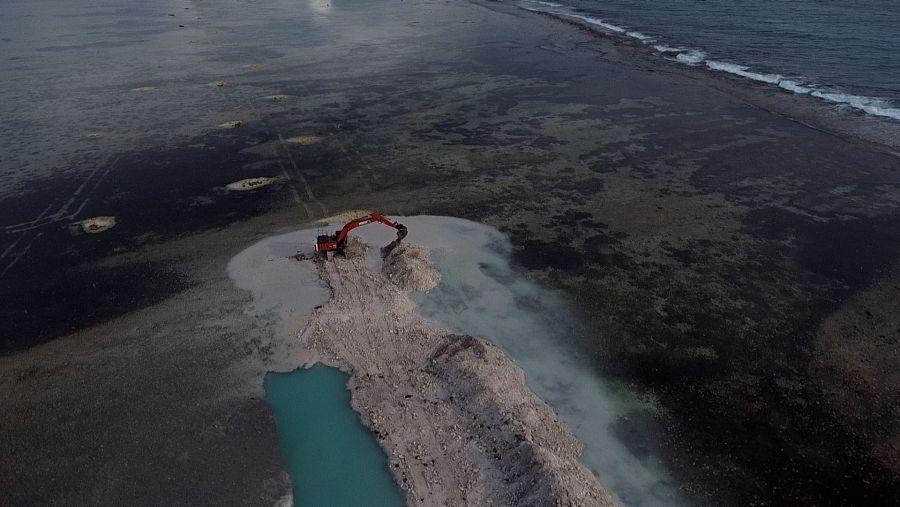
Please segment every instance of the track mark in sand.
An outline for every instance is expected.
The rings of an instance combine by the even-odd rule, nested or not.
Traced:
[[[15,239],[0,255],[0,262],[6,259],[6,258],[12,250],[21,240],[24,236],[26,235],[22,234]]]
[[[286,146],[287,144],[280,131],[276,130],[280,144],[279,145],[280,150],[286,154],[297,180],[301,182],[305,189],[307,197],[320,208],[322,212],[322,216],[327,216],[328,213],[326,207],[315,197],[307,180],[302,174],[296,164],[289,150]]]
[[[7,233],[18,233],[30,231],[57,223],[66,220],[72,220],[82,211],[103,181],[115,167],[118,163],[118,157],[104,169],[98,167],[91,171],[88,175],[55,213],[47,215],[53,205],[53,201],[34,219],[29,221],[0,227],[0,231]],[[81,199],[83,194],[83,198],[74,211],[70,212],[70,208]]]
[[[85,207],[102,182],[117,164],[119,159],[117,158],[103,170],[99,167],[95,168],[81,183],[62,205],[53,214],[48,214],[53,207],[54,201],[51,201],[37,217],[27,222],[0,227],[0,232],[7,234],[21,234],[0,255],[0,262],[5,261],[9,256],[12,260],[0,272],[0,278],[4,277],[19,261],[27,255],[36,240],[43,236],[43,232],[34,233],[26,245],[15,253],[14,248],[33,231],[64,221],[72,221]],[[82,199],[75,210],[70,213],[70,208],[77,203]]]
[[[0,227],[0,230],[6,233],[14,233],[25,232],[35,225],[40,226],[42,221],[53,206],[54,202],[52,200],[38,216],[30,221]]]
[[[21,239],[28,234],[24,234],[17,239],[12,245],[5,250],[0,260],[5,259],[9,253],[11,256],[11,261],[0,272],[0,279],[2,279],[21,259],[27,255],[35,241],[40,238],[43,234],[41,231],[32,236],[30,240],[22,249],[15,253],[10,254],[13,248]]]
[[[376,173],[366,159],[353,144],[349,136],[342,130],[339,122],[328,119],[327,121],[335,132],[344,138],[344,142],[337,144],[339,148],[348,159],[356,158],[367,170],[367,172],[375,183],[379,184],[379,179]],[[305,83],[301,82],[298,84],[305,94],[306,98],[311,98],[313,94]]]
[[[296,179],[290,174],[285,165],[280,154],[280,146],[276,157],[281,173],[287,182],[291,191],[292,197],[295,203],[301,205],[304,209],[308,218],[313,219],[315,216],[309,206],[302,198],[296,187]],[[272,137],[271,132],[266,125],[266,135],[270,138]]]

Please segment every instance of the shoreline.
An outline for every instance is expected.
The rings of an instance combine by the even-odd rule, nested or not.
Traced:
[[[808,96],[838,107],[850,108],[876,119],[890,118],[900,122],[900,107],[884,103],[889,99],[857,95],[841,91],[829,86],[809,82],[806,78],[800,77],[791,79],[777,73],[777,70],[770,72],[756,72],[743,64],[709,59],[704,50],[661,43],[654,37],[584,14],[581,9],[551,2],[533,1],[534,6],[518,5],[523,10],[543,14],[564,21],[574,21],[578,24],[610,37],[617,38],[622,42],[632,42],[637,41],[669,61],[674,61],[691,67],[722,72],[760,83],[765,83],[798,96]]]
[[[67,83],[63,99],[36,85],[33,95],[0,89],[11,128],[0,147],[13,155],[1,168],[13,177],[0,188],[5,218],[0,243],[0,295],[12,302],[4,316],[15,341],[4,342],[2,381],[10,410],[2,424],[5,455],[2,485],[24,503],[61,501],[152,504],[161,488],[175,500],[209,501],[214,493],[260,501],[282,488],[274,429],[255,383],[281,359],[296,359],[270,318],[244,314],[249,295],[233,287],[223,273],[230,255],[264,236],[292,229],[340,209],[377,209],[391,215],[452,215],[490,224],[511,239],[516,267],[535,281],[564,293],[580,311],[579,346],[592,366],[642,390],[661,407],[654,418],[620,418],[614,427],[626,435],[642,424],[661,426],[673,476],[696,503],[874,501],[897,497],[897,474],[870,461],[872,446],[878,463],[897,463],[889,443],[897,425],[885,417],[894,395],[887,392],[859,432],[853,417],[872,393],[848,390],[842,381],[876,354],[860,345],[850,354],[832,344],[845,342],[841,322],[867,322],[893,301],[887,288],[900,244],[898,173],[895,129],[742,79],[666,61],[637,46],[501,4],[377,2],[351,8],[275,1],[265,11],[204,0],[191,3],[189,36],[165,11],[142,10],[124,27],[115,13],[84,17],[120,36],[149,18],[155,27],[110,50],[109,65],[143,62],[120,74],[91,57],[86,77],[57,62],[75,62],[89,50],[74,46],[41,53],[51,83]],[[75,221],[113,215],[117,225],[97,234],[72,234],[57,212]],[[224,191],[230,183],[254,177],[279,179],[271,185],[241,193]],[[309,146],[275,142],[279,137],[318,136]],[[178,488],[178,481],[207,484],[211,492]],[[234,119],[247,122],[234,130],[215,127]],[[247,447],[263,466],[246,467]],[[647,452],[645,440],[631,440],[636,452]],[[863,369],[880,386],[881,372]],[[853,343],[879,337],[865,331]],[[141,82],[158,88],[131,92]],[[70,471],[74,459],[91,465]],[[31,414],[36,426],[14,414]]]
[[[809,93],[799,94],[774,84],[711,68],[706,65],[699,65],[666,57],[667,52],[655,49],[653,45],[624,31],[620,33],[572,14],[532,9],[514,5],[512,8],[572,26],[592,34],[598,39],[614,44],[621,50],[630,52],[621,63],[634,65],[647,64],[656,70],[704,78],[727,87],[728,92],[754,106],[812,129],[847,140],[854,140],[900,159],[900,119],[870,114],[846,104],[836,103]],[[490,9],[507,12],[508,5],[490,0],[467,0]]]

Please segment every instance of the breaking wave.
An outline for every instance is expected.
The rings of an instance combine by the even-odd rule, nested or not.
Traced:
[[[704,66],[711,70],[727,73],[751,80],[777,86],[781,89],[799,95],[807,95],[822,100],[861,111],[870,115],[900,120],[900,107],[885,99],[856,95],[809,82],[801,77],[787,77],[777,74],[755,71],[744,65],[709,59],[707,54],[699,49],[671,46],[658,42],[656,38],[585,14],[560,4],[546,1],[523,0],[522,8],[531,11],[544,13],[563,19],[574,19],[607,32],[635,39],[649,46],[662,55],[675,61],[692,66]]]

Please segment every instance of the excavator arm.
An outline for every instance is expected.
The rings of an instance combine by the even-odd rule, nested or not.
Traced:
[[[347,241],[350,231],[358,227],[375,222],[379,222],[397,230],[397,240],[391,244],[399,243],[408,234],[408,230],[404,225],[390,219],[378,213],[371,213],[371,214],[355,219],[347,223],[340,231],[336,231],[334,235],[322,235],[318,236],[316,246],[316,252],[325,253],[332,251],[342,252],[346,246]]]
[[[369,215],[355,219],[347,223],[336,235],[336,240],[339,246],[343,247],[346,243],[349,232],[358,227],[375,222],[380,222],[388,226],[398,230],[398,239],[403,239],[408,233],[406,227],[399,223],[391,220],[384,216],[378,213],[371,213]]]

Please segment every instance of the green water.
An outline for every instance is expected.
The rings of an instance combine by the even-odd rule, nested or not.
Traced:
[[[317,365],[308,369],[301,369],[288,373],[271,373],[266,375],[264,383],[267,399],[273,410],[282,451],[293,485],[294,504],[301,506],[404,506],[404,496],[388,470],[386,457],[374,438],[363,425],[350,405],[350,395],[346,387],[347,375],[336,369]]]

